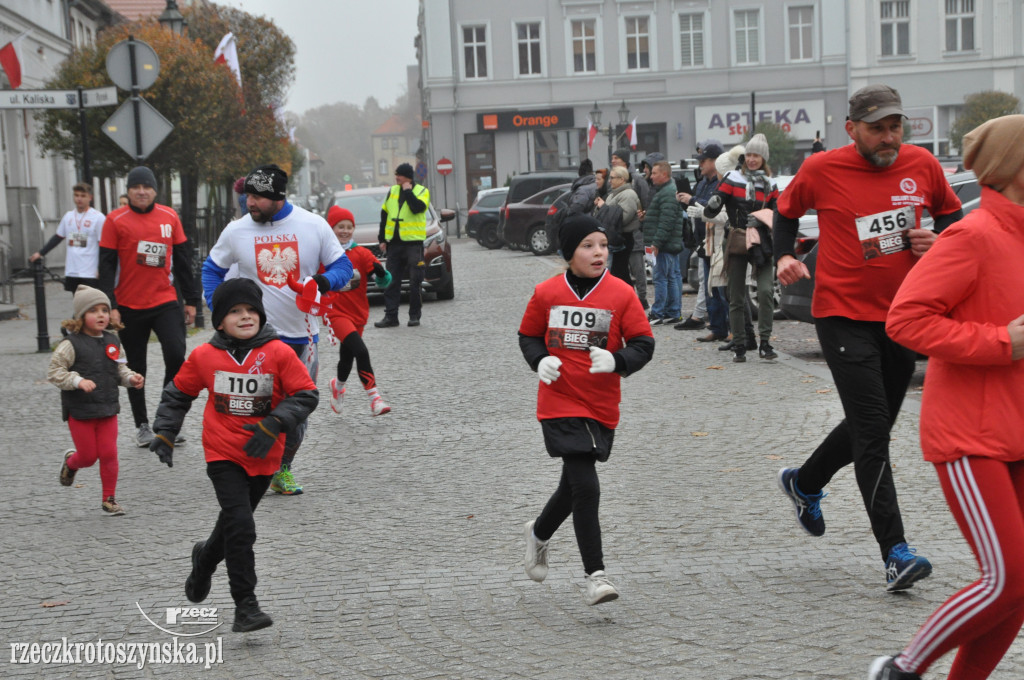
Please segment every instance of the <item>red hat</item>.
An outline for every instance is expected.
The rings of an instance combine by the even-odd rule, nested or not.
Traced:
[[[343,220],[347,220],[355,223],[354,217],[353,213],[349,210],[340,206],[335,205],[330,207],[327,216],[327,221],[330,226],[333,227]]]

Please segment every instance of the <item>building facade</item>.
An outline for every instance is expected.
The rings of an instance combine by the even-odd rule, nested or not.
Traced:
[[[808,154],[817,134],[829,149],[849,142],[844,129],[848,95],[865,84],[884,81],[900,90],[910,118],[911,140],[941,155],[949,154],[948,128],[967,94],[993,88],[1017,94],[1024,76],[1020,3],[1003,0],[531,0],[508,4],[462,0],[420,0],[418,46],[430,165],[443,155],[454,160],[455,201],[465,207],[479,188],[503,185],[511,175],[523,172],[574,168],[587,156],[600,168],[608,165],[609,148],[626,147],[625,124],[636,120],[637,138],[633,162],[656,150],[672,161],[692,157],[698,141],[713,137],[728,145],[742,141],[751,120],[777,122],[794,137],[799,158]],[[586,141],[587,120],[600,112],[599,131],[590,149]]]

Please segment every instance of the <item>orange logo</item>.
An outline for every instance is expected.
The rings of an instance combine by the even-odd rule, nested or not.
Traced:
[[[498,129],[498,116],[495,114],[483,114],[483,128],[486,130],[494,130]]]

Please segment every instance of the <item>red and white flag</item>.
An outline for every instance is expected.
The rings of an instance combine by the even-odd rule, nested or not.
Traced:
[[[23,60],[21,56],[21,44],[24,39],[29,33],[27,30],[19,35],[0,49],[0,65],[6,74],[12,89],[16,89],[20,87],[22,83],[22,68]]]
[[[595,138],[597,134],[597,129],[588,116],[587,121],[587,143],[588,149],[593,147],[592,146]]]
[[[623,132],[623,136],[629,138],[630,149],[635,149],[637,145],[637,118],[634,118]]]
[[[215,51],[215,62],[227,65],[235,75],[240,87],[242,86],[242,81],[235,38],[233,33],[229,32],[223,37]]]

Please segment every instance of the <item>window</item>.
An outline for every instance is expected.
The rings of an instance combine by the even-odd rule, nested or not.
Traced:
[[[383,159],[379,161],[378,170],[378,175],[388,175],[388,161]]]
[[[463,42],[465,79],[478,79],[487,78],[488,74],[487,69],[486,26],[471,26],[463,28]]]
[[[584,19],[571,21],[573,60],[573,72],[578,73],[596,73],[596,21],[592,19]]]
[[[950,52],[971,51],[975,49],[974,35],[975,13],[975,0],[946,0],[946,51]]]
[[[389,138],[383,137],[380,141],[380,147],[383,151],[389,148]]]
[[[625,17],[625,38],[627,62],[627,70],[644,70],[650,68],[650,52],[649,17]]]
[[[802,6],[788,8],[789,34],[789,61],[805,61],[814,59],[813,38],[813,6]]]
[[[518,75],[538,75],[542,74],[541,65],[541,54],[540,23],[516,23],[516,33],[518,64]]]
[[[704,66],[704,18],[703,14],[679,14],[680,45],[680,65],[683,67]]]
[[[760,62],[759,31],[759,9],[734,11],[735,63],[739,65],[748,64],[756,64]]]
[[[880,3],[881,35],[881,52],[882,56],[910,55],[910,0],[885,0]]]

